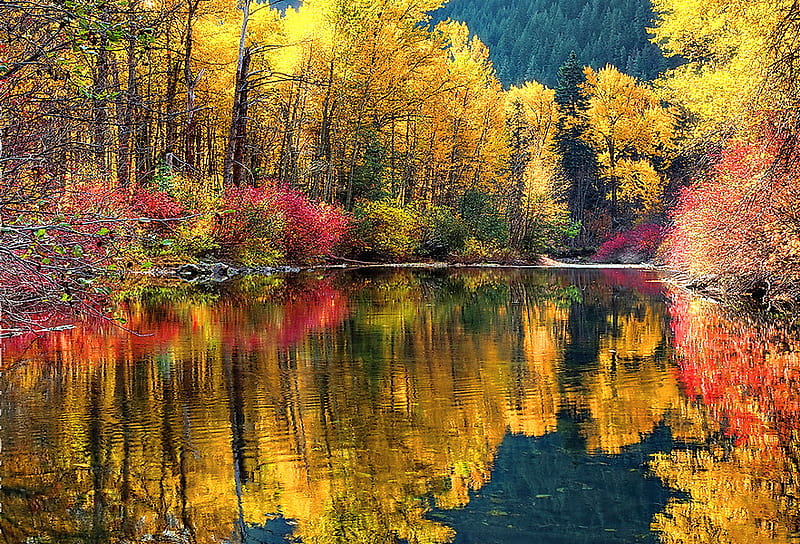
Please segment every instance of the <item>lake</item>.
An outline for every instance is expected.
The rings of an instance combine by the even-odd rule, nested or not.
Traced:
[[[632,270],[368,269],[318,271],[286,276],[247,277],[223,286],[130,284],[117,309],[125,328],[99,322],[34,340],[24,337],[5,342],[0,390],[1,462],[0,531],[5,543],[373,543],[377,544],[642,543],[800,543],[800,342],[796,331],[769,316],[741,315],[665,286],[655,272]]]

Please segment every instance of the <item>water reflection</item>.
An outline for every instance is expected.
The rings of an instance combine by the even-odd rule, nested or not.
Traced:
[[[4,431],[1,534],[10,542],[232,542],[376,543],[513,542],[622,542],[726,542],[690,539],[692,524],[700,523],[710,535],[752,526],[750,540],[791,536],[793,478],[786,480],[794,431],[781,431],[775,421],[795,415],[788,384],[780,417],[751,400],[760,383],[764,399],[770,382],[738,382],[737,373],[776,357],[769,347],[757,352],[758,333],[738,352],[724,344],[729,378],[720,382],[705,330],[731,330],[728,342],[741,342],[747,334],[705,319],[709,312],[677,299],[669,306],[653,276],[633,271],[397,271],[304,274],[296,278],[246,279],[225,294],[196,287],[134,289],[122,307],[129,327],[152,335],[134,336],[113,327],[67,332],[28,345],[20,341],[6,346],[1,422]],[[680,367],[673,365],[670,319],[677,339]],[[753,500],[733,501],[745,488]],[[658,481],[679,491],[670,495]],[[778,489],[758,482],[780,482]]]
[[[800,542],[800,504],[798,500],[798,465],[800,450],[800,339],[792,324],[767,316],[734,314],[723,307],[692,298],[683,293],[675,293],[670,308],[679,368],[678,378],[689,399],[682,408],[683,426],[674,425],[674,433],[682,432],[688,446],[655,457],[651,467],[666,484],[688,494],[690,500],[672,499],[663,513],[656,517],[654,527],[663,533],[663,542],[672,544],[699,543],[781,543]]]

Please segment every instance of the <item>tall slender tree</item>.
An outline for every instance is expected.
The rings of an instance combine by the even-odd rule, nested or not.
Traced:
[[[589,235],[585,222],[587,209],[600,203],[600,193],[597,183],[597,164],[594,152],[586,142],[584,136],[588,129],[586,115],[589,105],[589,101],[582,91],[582,87],[585,83],[585,76],[574,50],[558,71],[558,86],[555,91],[555,100],[559,114],[554,139],[555,150],[559,156],[562,170],[569,183],[568,202],[573,221],[580,222],[582,226],[582,234]]]

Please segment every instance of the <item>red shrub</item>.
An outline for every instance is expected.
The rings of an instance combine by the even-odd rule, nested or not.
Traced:
[[[341,210],[326,204],[312,202],[302,192],[283,186],[273,184],[258,188],[237,188],[227,190],[224,197],[224,208],[217,231],[217,238],[223,246],[235,252],[236,248],[263,244],[270,245],[291,262],[301,262],[330,253],[350,227],[350,217]]]
[[[642,224],[631,230],[619,232],[613,237],[601,245],[592,260],[599,263],[618,262],[627,263],[640,262],[651,259],[655,256],[663,238],[663,230],[661,226],[653,224]]]
[[[341,210],[325,204],[316,204],[309,201],[302,193],[284,188],[279,193],[279,208],[284,214],[286,225],[283,244],[286,257],[293,261],[302,261],[311,257],[329,254],[333,248],[342,238],[349,228],[351,219]]]
[[[131,217],[132,211],[129,197],[117,187],[103,182],[86,180],[69,184],[60,200],[60,212],[67,216],[112,219],[119,219]]]
[[[0,327],[33,331],[67,323],[79,314],[89,315],[102,314],[106,300],[105,288],[95,276],[102,269],[113,262],[116,250],[114,242],[125,239],[129,233],[123,220],[129,211],[127,200],[124,196],[97,183],[69,184],[63,191],[42,193],[37,202],[28,209],[0,206],[0,217],[6,227],[3,237],[7,250],[0,255],[0,297],[3,301],[3,311],[0,317]]]
[[[709,175],[681,193],[679,203],[673,213],[673,226],[667,237],[667,257],[670,265],[693,275],[714,275],[738,284],[741,289],[759,282],[782,278],[787,285],[800,268],[800,223],[796,211],[800,196],[800,189],[794,172],[771,170],[775,160],[774,143],[767,142],[758,144],[741,144],[726,150],[714,171]]]

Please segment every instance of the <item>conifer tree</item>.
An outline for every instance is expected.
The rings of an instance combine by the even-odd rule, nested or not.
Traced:
[[[595,155],[583,136],[588,129],[586,114],[589,105],[588,100],[581,90],[581,86],[585,83],[585,76],[574,50],[558,71],[558,85],[555,91],[555,100],[559,114],[554,140],[555,151],[560,158],[561,170],[569,183],[568,198],[569,206],[573,221],[582,223],[582,234],[587,234],[585,223],[585,211],[600,202],[597,184],[597,167]]]
[[[471,30],[490,48],[499,79],[506,85],[516,85],[531,79],[552,87],[556,85],[556,71],[570,51],[574,50],[583,63],[597,69],[608,63],[624,68],[629,57],[640,56],[643,60],[636,76],[646,80],[653,79],[675,63],[662,57],[656,44],[651,43],[647,28],[652,27],[654,17],[649,0],[542,0],[450,0],[434,17],[440,20],[450,19],[466,22]]]

